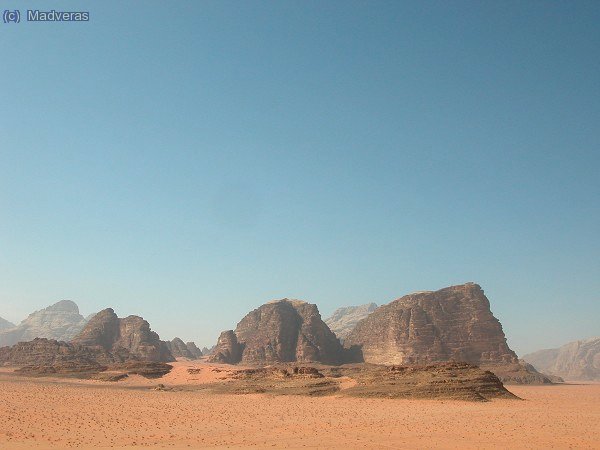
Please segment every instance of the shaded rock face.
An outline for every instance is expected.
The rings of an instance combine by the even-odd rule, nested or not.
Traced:
[[[148,322],[138,316],[129,316],[125,318],[118,318],[113,309],[109,308],[96,314],[72,341],[73,343],[114,353],[124,350],[139,359],[144,361],[167,362],[174,361],[174,357],[170,352],[167,344],[160,340],[158,334],[152,331]]]
[[[377,307],[376,303],[363,304],[365,305],[344,307],[336,309],[332,315],[324,321],[334,333],[342,342],[354,328],[359,321],[365,318],[373,312]]]
[[[228,330],[221,333],[217,343],[212,352],[210,353],[209,362],[231,364],[235,364],[241,361],[242,357],[243,346],[240,345],[233,330]]]
[[[195,344],[194,342],[184,343],[181,339],[176,337],[171,341],[166,342],[168,348],[170,352],[175,358],[180,357],[192,359],[196,359],[202,356],[202,353]]]
[[[0,331],[12,328],[16,327],[15,326],[14,324],[0,317]]]
[[[239,322],[235,330],[222,333],[211,358],[214,362],[240,363],[255,365],[263,365],[281,362],[320,362],[326,364],[338,364],[341,360],[343,350],[339,341],[322,320],[316,305],[296,300],[284,299],[268,303],[252,311]]]
[[[582,381],[586,380],[596,381],[600,380],[600,337],[585,340],[575,341],[556,349],[550,349],[538,351],[524,356],[523,359],[534,366],[541,371],[567,380]]]
[[[476,364],[518,363],[517,356],[508,346],[500,322],[491,314],[489,302],[480,286],[474,282],[442,289],[434,292],[425,292],[410,294],[378,308],[366,318],[359,322],[343,343],[350,351],[354,360],[379,364],[421,364],[446,361],[459,361]]]
[[[63,300],[51,306],[31,314],[17,326],[6,330],[0,331],[0,346],[9,346],[21,341],[28,341],[38,338],[44,338],[53,339],[61,341],[69,341],[84,327],[86,320],[79,312],[78,306],[73,302],[69,300]]]

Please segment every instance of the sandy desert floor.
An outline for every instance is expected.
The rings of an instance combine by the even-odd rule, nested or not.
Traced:
[[[510,386],[509,390],[525,400],[498,400],[486,403],[452,401],[365,399],[341,397],[320,397],[212,394],[206,391],[158,391],[150,389],[160,382],[168,386],[190,386],[216,381],[223,374],[207,368],[192,376],[187,373],[190,364],[179,362],[170,374],[159,380],[148,380],[135,376],[115,384],[97,381],[68,381],[57,379],[30,379],[12,375],[6,370],[0,371],[0,449],[67,448],[228,448],[461,448],[519,448],[556,449],[579,448],[600,449],[600,384],[575,384],[551,386]]]

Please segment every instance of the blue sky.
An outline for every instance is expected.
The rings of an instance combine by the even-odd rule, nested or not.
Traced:
[[[600,4],[596,2],[291,2],[24,2],[8,1],[4,7],[90,11],[90,23],[0,23],[0,316],[17,322],[32,311],[64,298],[75,300],[85,315],[111,305],[119,315],[141,314],[164,339],[177,336],[209,346],[223,329],[233,328],[246,312],[273,298],[294,297],[317,303],[324,317],[340,306],[370,302],[386,303],[409,292],[474,281],[482,285],[515,350],[520,353],[600,334]]]

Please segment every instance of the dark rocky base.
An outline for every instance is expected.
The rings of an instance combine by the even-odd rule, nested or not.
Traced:
[[[442,363],[422,366],[387,366],[360,364],[333,367],[329,366],[308,367],[304,366],[275,366],[252,369],[243,369],[227,374],[225,382],[212,384],[201,387],[218,393],[237,394],[264,393],[274,395],[338,395],[369,398],[410,399],[447,399],[484,402],[494,399],[519,399],[515,395],[509,392],[495,375],[476,366],[464,363]],[[349,379],[351,387],[342,390],[341,378]]]

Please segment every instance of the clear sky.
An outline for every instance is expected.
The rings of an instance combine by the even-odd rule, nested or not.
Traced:
[[[85,315],[110,306],[121,316],[141,314],[165,340],[176,336],[205,345],[213,344],[221,330],[233,328],[246,312],[274,298],[292,297],[318,304],[324,317],[340,306],[371,302],[386,303],[406,293],[473,281],[482,285],[516,352],[521,353],[600,333],[600,1],[349,2],[315,1],[41,2],[3,1],[3,9],[90,10],[90,22],[0,24],[0,316],[13,321],[63,298],[76,301]]]

